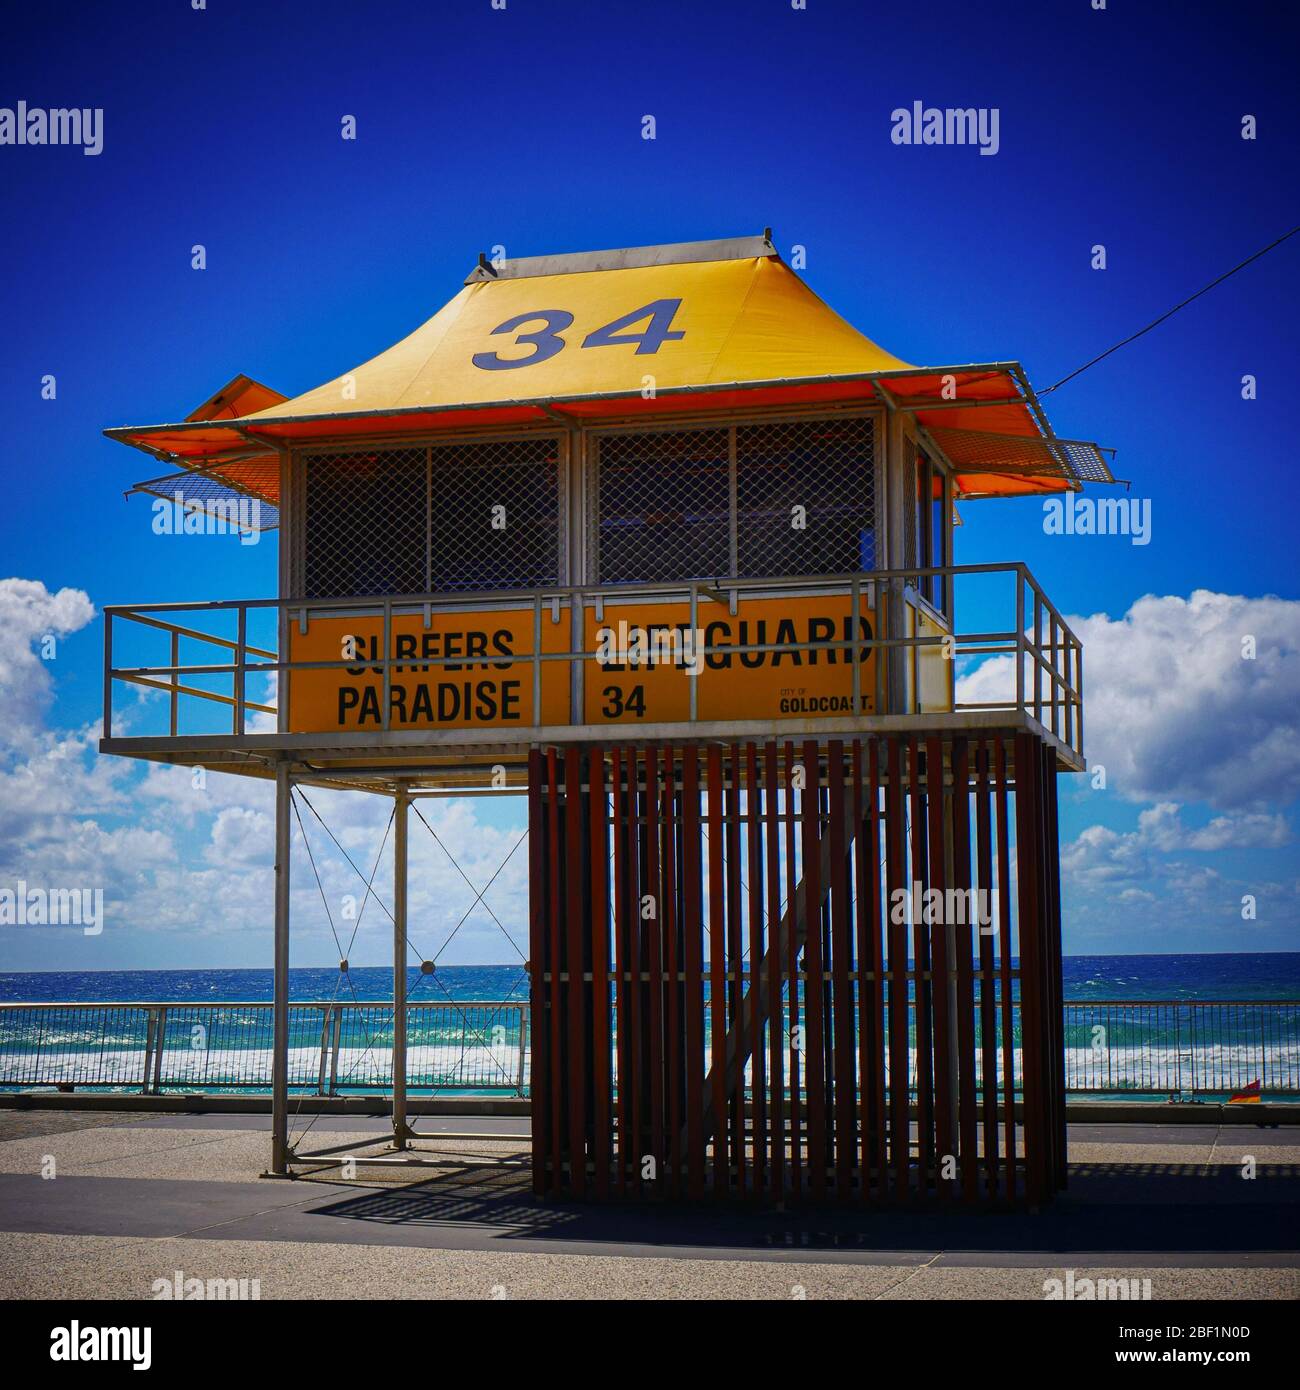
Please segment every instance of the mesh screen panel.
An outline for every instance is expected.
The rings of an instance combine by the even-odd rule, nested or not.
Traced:
[[[436,446],[432,452],[431,493],[431,591],[534,587],[559,581],[560,499],[558,441],[550,437],[514,441]]]
[[[600,435],[592,454],[593,580],[601,583],[678,581],[693,578],[810,575],[874,568],[875,556],[874,421],[868,416],[712,428]]]
[[[959,469],[982,472],[1038,475],[1097,482],[1114,482],[1109,466],[1096,445],[1084,441],[1064,440],[1050,441],[1039,436],[1015,436],[931,426],[929,433]]]
[[[426,449],[414,448],[309,456],[305,473],[305,597],[319,598],[418,593],[424,591],[426,572]]]
[[[789,576],[869,570],[875,568],[874,429],[871,417],[742,426],[736,429],[738,577]]]
[[[1079,441],[1062,441],[1060,445],[1061,451],[1077,477],[1082,480],[1103,483],[1115,482],[1107,461],[1102,455],[1098,447],[1090,443]]]
[[[561,547],[559,454],[556,438],[531,437],[507,442],[461,442],[436,446],[309,455],[306,460],[303,552],[304,590],[308,599],[532,587],[559,581]]]
[[[651,582],[726,575],[731,573],[729,432],[728,428],[600,435],[596,449],[595,487],[597,494],[596,577],[600,583]]]
[[[241,527],[254,531],[268,531],[279,526],[279,508],[274,500],[279,490],[279,460],[273,458],[265,460],[252,460],[239,464],[240,482],[233,486],[228,473],[232,470],[185,470],[134,484],[130,491],[144,493],[176,504],[178,493],[181,507],[199,510],[216,520],[225,520],[232,528]]]

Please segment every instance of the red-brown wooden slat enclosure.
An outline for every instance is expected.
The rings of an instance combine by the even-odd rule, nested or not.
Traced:
[[[1035,736],[942,734],[778,743],[578,746],[532,753],[530,766],[533,1181],[538,1195],[555,1197],[1040,1205],[1065,1183],[1065,1149],[1055,757]]]

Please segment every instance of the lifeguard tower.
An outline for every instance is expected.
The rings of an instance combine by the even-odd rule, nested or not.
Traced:
[[[526,789],[529,815],[532,1173],[538,1196],[1042,1204],[1065,1179],[1056,773],[1084,769],[1081,645],[1023,564],[954,565],[956,503],[1067,491],[1112,479],[1097,445],[1056,438],[1019,363],[910,367],[840,319],[782,260],[764,236],[476,264],[448,305],[390,350],[293,400],[240,377],[182,423],[108,430],[172,470],[137,486],[209,511],[255,500],[262,526],[279,528],[279,595],[269,599],[107,608],[103,751],[276,781],[274,1173],[314,1161],[291,1147],[288,1126],[291,788],[301,784],[354,788],[394,798],[394,961],[391,1160],[411,1153],[406,1065],[407,813],[413,799],[453,791]],[[1006,679],[996,699],[962,700],[961,675],[991,660]],[[115,731],[113,694],[129,684],[164,692]]]

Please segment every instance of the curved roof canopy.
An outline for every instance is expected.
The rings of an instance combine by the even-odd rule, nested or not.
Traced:
[[[1057,492],[1112,478],[1096,445],[1056,439],[1018,362],[915,367],[885,351],[837,315],[782,262],[766,236],[521,260],[492,265],[482,259],[457,296],[407,337],[349,372],[289,400],[241,376],[179,424],[109,429],[108,435],[238,491],[278,502],[277,449],[289,445],[551,421],[735,411],[757,406],[880,402],[912,412],[928,438],[955,465],[959,494],[969,497]]]

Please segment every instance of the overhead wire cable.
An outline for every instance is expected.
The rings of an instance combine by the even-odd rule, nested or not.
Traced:
[[[1300,232],[1299,224],[1285,233],[1168,310],[1142,328],[1131,334],[1088,361],[1058,381],[1037,393],[1040,399],[1054,391],[1130,343],[1141,337],[1212,289]]]

